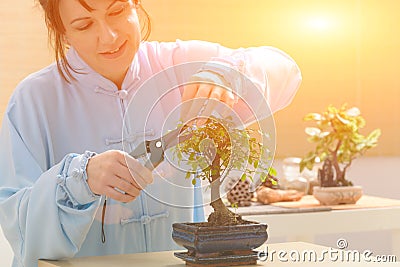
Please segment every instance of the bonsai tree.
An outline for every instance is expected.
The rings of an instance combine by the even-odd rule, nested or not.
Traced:
[[[376,146],[381,133],[380,129],[375,129],[366,136],[362,135],[359,130],[364,127],[366,123],[357,107],[347,108],[347,104],[343,104],[339,109],[331,105],[322,113],[309,113],[304,118],[305,121],[311,121],[315,123],[317,127],[306,127],[305,131],[308,136],[308,141],[315,144],[315,149],[307,154],[302,159],[300,163],[300,172],[307,168],[311,170],[318,159],[323,163],[322,168],[318,170],[318,178],[322,187],[345,186],[353,185],[350,181],[346,179],[346,171],[351,165],[354,159],[361,156],[368,150]]]
[[[237,128],[230,117],[225,119],[211,117],[205,123],[200,125],[185,126],[181,135],[191,135],[176,146],[174,152],[180,163],[184,162],[189,168],[186,177],[188,179],[192,177],[192,184],[196,184],[196,178],[210,182],[211,192],[211,206],[215,211],[208,216],[208,223],[214,225],[233,225],[243,223],[242,217],[231,211],[224,203],[221,198],[220,192],[220,188],[223,182],[229,175],[232,170],[238,170],[242,172],[240,179],[243,181],[247,178],[253,179],[254,175],[258,175],[262,183],[277,173],[274,168],[270,167],[271,159],[269,155],[269,151],[258,139],[268,138],[268,135],[259,130],[249,128],[239,129]]]

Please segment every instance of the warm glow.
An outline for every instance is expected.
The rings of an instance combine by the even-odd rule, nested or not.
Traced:
[[[307,25],[309,28],[321,31],[325,31],[331,29],[333,26],[333,20],[327,17],[321,16],[317,17],[316,15],[316,17],[312,17],[307,21]]]
[[[263,45],[278,47],[296,60],[302,72],[303,81],[300,89],[289,106],[276,114],[278,141],[277,155],[283,157],[294,155],[301,156],[309,149],[304,130],[302,115],[325,108],[329,104],[339,105],[346,102],[361,109],[367,121],[365,132],[377,128],[381,128],[382,136],[378,147],[367,155],[393,156],[400,157],[400,82],[399,78],[400,60],[400,23],[399,16],[400,0],[325,0],[270,0],[262,1],[216,0],[193,1],[171,0],[167,1],[153,0],[142,1],[152,20],[152,32],[149,40],[168,41],[197,39],[216,42],[232,48]],[[0,26],[0,51],[8,51],[0,54],[0,120],[5,111],[8,100],[16,85],[23,77],[45,65],[51,58],[46,45],[47,33],[39,9],[32,13],[31,0],[21,0],[18,5],[9,5],[7,1],[0,2],[1,21]]]

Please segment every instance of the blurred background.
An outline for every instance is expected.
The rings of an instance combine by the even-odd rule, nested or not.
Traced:
[[[350,171],[354,183],[363,186],[365,193],[375,195],[400,199],[398,191],[400,164],[400,46],[400,0],[245,0],[201,0],[142,0],[143,5],[152,18],[152,33],[149,40],[169,41],[195,39],[213,41],[232,48],[267,45],[277,47],[289,54],[297,63],[302,71],[303,81],[299,91],[290,106],[275,114],[277,137],[276,164],[279,168],[282,158],[304,155],[312,146],[307,142],[304,130],[306,125],[302,120],[306,113],[323,111],[330,103],[338,107],[343,103],[359,107],[367,123],[361,132],[365,134],[376,128],[381,128],[382,134],[378,146],[367,152],[366,157],[355,161]],[[32,0],[19,0],[14,2],[0,0],[0,115],[2,119],[9,98],[18,82],[30,73],[36,71],[52,62],[53,58],[47,42],[47,35],[41,10]],[[377,253],[387,253],[390,249],[390,235],[386,232],[368,233],[368,242],[363,234],[349,236],[356,248],[367,245]],[[319,238],[320,243],[330,245],[337,237],[328,236]]]
[[[306,113],[321,111],[329,104],[338,106],[345,102],[352,106],[358,106],[367,121],[367,126],[361,131],[365,134],[376,128],[382,128],[382,135],[378,146],[368,152],[368,156],[400,156],[400,15],[400,2],[396,0],[266,0],[262,1],[256,0],[239,1],[235,0],[204,0],[200,1],[188,0],[142,0],[152,19],[152,33],[149,40],[168,41],[198,39],[216,42],[232,48],[264,45],[278,47],[293,57],[300,67],[303,75],[303,82],[291,106],[275,114],[277,129],[277,158],[292,156],[302,156],[311,147],[306,140],[302,118]],[[19,0],[16,5],[1,0],[0,10],[0,112],[2,118],[9,97],[18,82],[28,74],[45,66],[53,60],[48,48],[46,32],[40,8],[36,7],[33,0]]]

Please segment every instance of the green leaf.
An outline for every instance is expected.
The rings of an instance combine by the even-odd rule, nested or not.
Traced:
[[[326,131],[322,132],[321,132],[318,137],[321,138],[321,139],[326,137],[331,134],[330,132]]]
[[[277,176],[277,170],[273,167],[269,167],[268,169],[268,173],[272,176]]]
[[[368,140],[368,142],[373,143],[377,143],[378,139],[381,135],[381,131],[380,129],[376,129],[374,130],[369,134],[367,138]]]
[[[259,161],[257,160],[255,160],[253,164],[254,168],[257,168],[259,164]]]
[[[322,120],[322,115],[318,113],[310,113],[308,114],[304,117],[305,122],[306,121],[313,120],[318,121]]]
[[[342,124],[347,125],[351,122],[350,121],[344,118],[339,114],[336,114],[337,119],[342,123]]]
[[[313,127],[306,127],[305,129],[305,133],[308,134],[308,135],[313,137],[316,136],[318,137],[321,132],[321,130],[317,128]]]
[[[360,111],[357,107],[353,107],[353,108],[348,109],[346,112],[347,115],[351,117],[355,117],[360,116],[361,112]]]
[[[245,181],[247,176],[246,173],[243,173],[241,177],[241,181]]]
[[[366,143],[362,142],[360,144],[359,142],[356,146],[356,148],[355,152],[361,151],[366,147]]]

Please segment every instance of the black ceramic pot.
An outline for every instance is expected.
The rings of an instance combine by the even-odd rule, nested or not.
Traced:
[[[199,265],[204,264],[223,264],[229,262],[235,262],[235,265],[255,264],[257,259],[257,253],[253,250],[263,244],[268,239],[267,226],[268,225],[254,222],[248,222],[250,223],[231,226],[207,226],[203,223],[177,223],[173,224],[173,231],[172,235],[173,239],[177,244],[189,250],[185,253],[175,253],[176,256],[184,260],[188,263]],[[222,265],[214,265],[217,266],[224,266]]]
[[[201,253],[207,253],[219,251],[246,250],[252,250],[262,245],[266,241],[268,237],[266,224],[257,223],[253,223],[230,226],[203,226],[205,223],[174,223],[172,236],[174,241],[178,244],[186,248],[190,251],[195,251]]]

